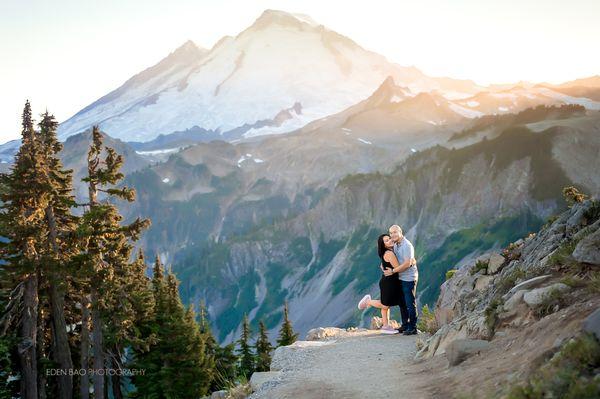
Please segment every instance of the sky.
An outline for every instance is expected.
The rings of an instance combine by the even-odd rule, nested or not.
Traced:
[[[468,0],[424,1],[244,0],[96,0],[0,0],[0,143],[20,137],[20,112],[26,99],[30,99],[35,115],[47,109],[62,121],[123,83],[133,75],[156,63],[190,38],[201,47],[210,48],[224,35],[235,35],[250,25],[267,8],[309,15],[316,21],[401,65],[413,65],[429,75],[471,79],[480,84],[507,83],[523,80],[555,83],[600,74],[600,53],[597,49],[600,35],[600,0],[534,0],[474,1]]]

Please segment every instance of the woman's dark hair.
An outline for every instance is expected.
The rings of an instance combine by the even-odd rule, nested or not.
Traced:
[[[389,237],[389,234],[381,234],[378,238],[377,242],[378,248],[378,253],[379,257],[383,260],[384,253],[389,249],[385,247],[384,240],[383,240],[385,236]]]

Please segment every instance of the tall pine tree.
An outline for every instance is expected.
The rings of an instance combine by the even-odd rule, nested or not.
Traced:
[[[251,347],[249,341],[252,333],[250,327],[247,315],[244,315],[242,326],[242,330],[240,338],[238,341],[239,369],[239,374],[249,379],[255,368],[255,360],[254,355],[251,350]]]
[[[109,319],[122,316],[120,307],[119,296],[125,288],[122,276],[128,274],[123,269],[128,267],[131,248],[130,241],[137,241],[142,230],[149,226],[149,221],[139,218],[127,225],[121,225],[122,218],[115,205],[107,201],[100,201],[99,196],[101,192],[108,197],[132,201],[136,198],[134,191],[126,187],[118,188],[114,187],[125,177],[120,171],[124,159],[111,148],[103,145],[103,136],[95,125],[92,130],[92,140],[87,158],[87,175],[83,180],[88,185],[89,203],[78,227],[79,237],[83,239],[85,250],[80,259],[87,276],[91,311],[91,340],[93,351],[93,368],[96,372],[92,376],[95,399],[103,399],[105,392],[105,380],[103,374],[97,371],[106,368],[107,343],[111,340],[104,334],[108,332]]]
[[[70,399],[73,395],[73,378],[69,371],[73,369],[73,363],[67,330],[67,325],[65,311],[65,296],[69,287],[69,278],[70,272],[68,268],[76,250],[73,240],[73,234],[76,228],[78,219],[74,216],[71,210],[76,203],[72,194],[72,171],[64,169],[58,155],[62,148],[62,144],[57,140],[56,133],[58,123],[53,116],[46,111],[42,116],[39,126],[39,134],[44,162],[49,200],[45,209],[45,219],[47,231],[47,248],[42,259],[44,276],[47,281],[47,287],[50,304],[51,336],[53,358],[60,369],[66,371],[57,377],[58,395],[59,399]]]
[[[288,305],[286,300],[284,307],[284,319],[281,327],[279,332],[279,336],[277,340],[277,346],[285,346],[290,345],[296,341],[298,336],[294,331],[290,319],[289,321]]]
[[[8,241],[1,244],[3,264],[3,281],[11,281],[10,285],[16,287],[13,291],[21,304],[18,350],[21,376],[21,399],[38,399],[38,374],[37,353],[39,285],[41,257],[46,240],[45,211],[49,201],[47,177],[44,173],[44,160],[42,156],[42,145],[34,128],[30,103],[27,100],[22,116],[21,146],[17,153],[10,174],[3,174],[1,178],[3,190],[0,196],[2,207],[0,214],[0,235]]]
[[[268,338],[266,326],[262,320],[259,323],[259,335],[255,344],[256,356],[256,371],[264,372],[270,370],[271,358],[271,354],[273,347],[270,342]]]

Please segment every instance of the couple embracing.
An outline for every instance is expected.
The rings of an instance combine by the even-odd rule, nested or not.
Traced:
[[[417,322],[416,287],[418,279],[418,271],[414,255],[414,248],[411,242],[404,236],[401,228],[397,224],[389,227],[389,234],[383,234],[377,238],[378,254],[381,260],[380,268],[383,274],[379,282],[380,292],[380,300],[373,300],[369,294],[365,295],[358,304],[358,308],[362,310],[372,306],[381,309],[383,324],[381,330],[385,333],[392,334],[400,332],[406,335],[417,335]],[[389,326],[389,311],[392,306],[399,306],[401,315],[402,326],[397,330]]]

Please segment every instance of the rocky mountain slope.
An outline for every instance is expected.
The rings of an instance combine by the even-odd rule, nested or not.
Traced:
[[[342,325],[361,322],[362,316],[349,307],[364,291],[373,290],[378,279],[373,239],[392,222],[401,223],[415,242],[422,269],[419,291],[423,303],[433,303],[446,272],[464,259],[503,245],[537,229],[548,217],[563,206],[561,188],[574,183],[589,193],[598,194],[597,153],[600,148],[597,113],[581,114],[577,112],[570,117],[503,126],[497,136],[453,149],[440,146],[417,152],[388,173],[352,174],[329,185],[298,185],[295,190],[281,189],[280,180],[264,174],[270,159],[255,151],[247,152],[247,144],[234,145],[221,142],[192,147],[172,156],[168,161],[129,175],[127,182],[137,188],[140,199],[128,216],[149,215],[153,220],[153,227],[145,236],[144,246],[154,249],[173,262],[173,268],[182,280],[181,290],[185,298],[192,302],[205,298],[221,340],[232,340],[244,312],[255,323],[262,317],[270,328],[277,327],[284,298],[290,302],[292,320],[302,333],[314,325],[335,323]],[[310,171],[327,174],[327,159],[320,164],[300,164],[297,170],[310,175],[298,177],[311,183]],[[290,174],[292,166],[272,169]]]
[[[547,397],[596,398],[600,393],[600,220],[600,201],[579,199],[572,207],[554,218],[539,231],[508,245],[502,252],[492,251],[464,264],[444,283],[433,315],[422,314],[420,327],[434,335],[424,332],[416,338],[397,335],[378,335],[378,331],[360,329],[316,328],[307,333],[306,340],[275,350],[270,372],[256,373],[251,378],[252,398],[386,397],[400,394],[418,398],[512,398]]]

